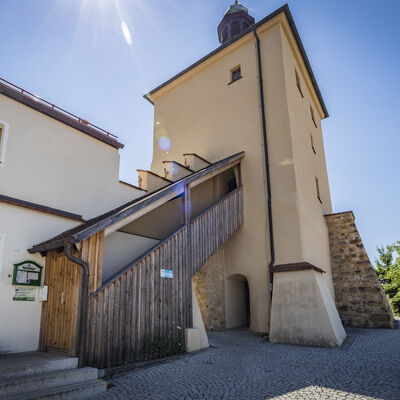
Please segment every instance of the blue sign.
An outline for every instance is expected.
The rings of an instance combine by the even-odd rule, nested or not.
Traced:
[[[161,269],[160,272],[160,276],[164,278],[173,279],[173,270],[163,269]]]

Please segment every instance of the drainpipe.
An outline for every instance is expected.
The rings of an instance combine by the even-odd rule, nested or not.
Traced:
[[[271,270],[275,262],[275,250],[274,243],[273,226],[272,215],[271,192],[270,172],[267,135],[265,108],[264,93],[263,84],[262,63],[261,56],[260,41],[259,37],[256,31],[256,27],[254,24],[253,32],[256,40],[257,50],[257,58],[259,81],[260,102],[262,118],[262,130],[264,145],[265,164],[267,185],[267,198],[268,216],[269,230],[270,248],[271,258],[270,262],[268,266],[270,274],[271,296],[272,299],[272,292],[273,274]]]
[[[83,367],[85,364],[85,348],[87,333],[87,326],[88,304],[88,294],[89,280],[90,272],[88,263],[81,259],[73,256],[72,251],[72,244],[66,240],[64,244],[65,253],[68,259],[79,266],[81,268],[80,283],[80,297],[79,302],[80,306],[78,310],[78,327],[79,357],[79,367]]]

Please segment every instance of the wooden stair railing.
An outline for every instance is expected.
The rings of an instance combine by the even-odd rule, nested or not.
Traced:
[[[105,368],[151,358],[155,358],[169,351],[173,352],[184,348],[184,330],[192,325],[192,303],[191,278],[201,267],[243,223],[243,191],[240,186],[190,222],[190,233],[192,249],[188,252],[188,226],[183,227],[134,262],[123,269],[112,279],[89,296],[88,333],[86,343],[86,364],[100,368]],[[173,279],[160,278],[161,269],[173,269]],[[188,258],[192,253],[192,261]]]

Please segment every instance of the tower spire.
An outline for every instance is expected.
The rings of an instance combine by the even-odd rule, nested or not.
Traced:
[[[223,18],[221,22],[218,27],[218,34],[220,43],[224,43],[235,36],[241,33],[251,26],[255,21],[253,17],[248,14],[248,9],[244,6],[237,0],[235,0],[234,4],[231,5],[225,13]]]

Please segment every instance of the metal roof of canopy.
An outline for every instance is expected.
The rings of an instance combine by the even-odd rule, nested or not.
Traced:
[[[195,186],[223,171],[239,163],[244,156],[244,151],[238,153],[212,164],[177,181],[170,184],[165,187],[122,205],[106,213],[92,219],[83,224],[68,230],[42,243],[35,245],[28,251],[32,253],[42,252],[63,247],[66,241],[72,244],[79,243],[88,238],[104,230],[114,231],[134,220],[135,214],[140,216],[146,213],[183,193],[185,185]]]

